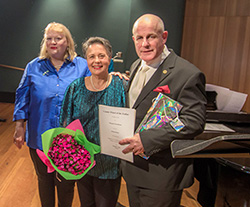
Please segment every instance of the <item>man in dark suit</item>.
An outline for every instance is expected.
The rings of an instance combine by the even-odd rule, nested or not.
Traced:
[[[168,123],[163,127],[148,129],[136,134],[130,138],[125,138],[119,142],[123,145],[128,144],[123,153],[134,152],[134,164],[123,160],[121,164],[122,169],[122,173],[127,185],[130,207],[175,207],[179,206],[183,188],[191,186],[193,182],[193,163],[192,159],[173,159],[171,155],[170,145],[173,140],[178,139],[192,139],[203,131],[205,120],[205,106],[206,102],[205,87],[205,79],[204,74],[193,65],[175,54],[173,50],[168,49],[165,44],[167,40],[168,32],[164,30],[164,23],[159,17],[151,14],[145,14],[138,19],[134,24],[133,29],[133,39],[136,51],[139,57],[132,65],[130,70],[131,74],[127,92],[128,101],[128,105],[132,108],[136,109],[136,121],[135,128],[137,128],[151,106],[154,99],[159,93],[153,90],[157,88],[159,91],[180,103],[183,107],[179,113],[175,121],[184,128],[179,131],[175,128],[173,123]],[[138,155],[143,153],[150,158],[147,160]]]

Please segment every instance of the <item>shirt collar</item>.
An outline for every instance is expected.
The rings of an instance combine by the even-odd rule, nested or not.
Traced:
[[[76,64],[76,58],[74,58],[72,62],[71,61],[69,57],[65,59],[65,63],[68,64],[70,63]],[[50,60],[47,58],[42,58],[44,59],[39,59],[38,62]]]

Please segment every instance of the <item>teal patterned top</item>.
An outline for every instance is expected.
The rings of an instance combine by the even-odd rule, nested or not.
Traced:
[[[81,121],[85,134],[88,140],[93,143],[100,145],[99,131],[98,110],[98,104],[121,107],[125,107],[125,88],[127,83],[123,80],[116,76],[112,76],[111,84],[105,89],[101,91],[94,92],[87,89],[85,85],[84,77],[76,80],[71,83],[67,89],[64,98],[61,110],[60,121],[60,126],[66,126],[73,121],[77,119]],[[119,159],[114,157],[102,154],[96,154],[95,157],[96,165],[86,174],[103,179],[114,179],[120,176],[120,171],[119,167],[120,161]]]

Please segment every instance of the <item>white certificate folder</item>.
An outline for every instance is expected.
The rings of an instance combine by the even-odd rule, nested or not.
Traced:
[[[133,152],[125,154],[121,151],[128,146],[126,145],[120,145],[119,142],[121,139],[132,137],[134,134],[135,117],[136,113],[135,109],[102,105],[99,105],[99,119],[100,137],[101,153],[119,158],[128,161],[133,162]]]

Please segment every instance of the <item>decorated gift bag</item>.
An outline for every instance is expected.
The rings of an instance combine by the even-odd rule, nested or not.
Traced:
[[[163,94],[164,93],[159,93],[157,97],[155,99],[152,105],[147,112],[147,113],[136,130],[136,134],[138,132],[142,132],[143,130],[147,130],[151,128],[157,128],[165,126],[168,122],[177,132],[180,131],[185,125],[180,121],[179,117],[179,113],[181,110],[183,106],[178,102]],[[149,159],[148,158],[143,152],[139,155],[145,159]]]

